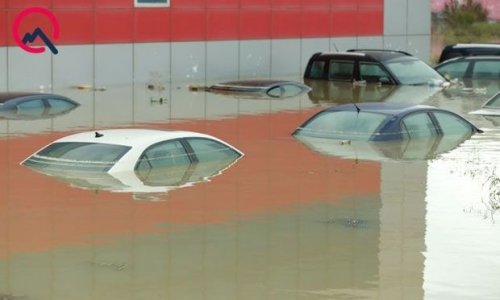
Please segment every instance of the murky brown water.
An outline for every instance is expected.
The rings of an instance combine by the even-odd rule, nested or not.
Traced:
[[[341,86],[333,84],[314,87],[313,93],[294,98],[256,100],[189,91],[185,85],[173,85],[162,92],[151,91],[140,85],[109,88],[105,91],[55,90],[76,99],[82,106],[68,114],[52,119],[28,121],[0,120],[0,298],[15,299],[343,299],[498,299],[500,295],[500,240],[499,197],[500,137],[499,120],[466,114],[476,109],[499,88],[497,84],[475,82],[473,86],[457,87],[442,91],[427,87],[386,88]],[[81,130],[123,126],[195,130],[219,136],[247,154],[234,165],[206,181],[157,193],[118,193],[100,190],[84,182],[47,176],[18,165],[25,157],[56,138]],[[321,154],[291,137],[290,133],[307,118],[324,106],[355,101],[398,101],[436,105],[460,113],[486,131],[474,136],[454,149],[431,159],[405,160],[386,159],[382,151],[366,160],[357,154],[337,156]]]

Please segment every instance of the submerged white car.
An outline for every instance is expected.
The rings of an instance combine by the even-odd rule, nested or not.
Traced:
[[[219,174],[244,155],[241,151],[229,144],[215,137],[205,134],[187,131],[168,131],[145,129],[111,129],[107,130],[83,132],[60,138],[28,157],[21,164],[51,176],[55,176],[83,188],[117,191],[142,192],[164,192],[176,187],[191,185],[196,182],[209,180],[208,178]]]

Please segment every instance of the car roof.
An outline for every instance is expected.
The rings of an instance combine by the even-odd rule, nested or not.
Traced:
[[[373,60],[382,61],[386,61],[398,58],[402,58],[402,57],[415,59],[414,57],[407,53],[399,51],[387,50],[378,50],[374,49],[370,50],[360,49],[351,49],[345,52],[321,52],[318,56],[327,56],[350,57],[365,57],[369,58]]]
[[[458,43],[456,44],[446,46],[449,48],[496,48],[500,49],[500,44],[479,43],[478,43]]]
[[[55,141],[54,143],[59,142],[84,142],[110,144],[122,145],[132,147],[139,145],[147,145],[166,140],[181,138],[194,137],[207,138],[219,141],[220,140],[211,136],[197,132],[173,130],[169,131],[165,130],[145,129],[140,129],[134,128],[132,129],[112,129],[89,131],[78,133],[61,138]]]
[[[0,104],[9,101],[14,101],[27,99],[34,98],[44,98],[42,99],[51,98],[64,99],[77,105],[78,105],[78,103],[66,97],[59,95],[46,93],[26,92],[0,92]]]
[[[467,61],[474,60],[472,61],[485,60],[500,60],[500,56],[490,55],[473,55],[469,56],[460,56],[448,59],[448,60],[441,62],[438,66],[442,65],[446,63],[460,61]]]
[[[416,111],[427,110],[431,109],[434,110],[440,110],[437,108],[432,106],[424,105],[412,105],[395,103],[379,102],[372,102],[368,103],[364,103],[346,104],[340,105],[326,109],[325,111],[355,111],[359,108],[360,112],[366,112],[379,113],[389,115],[398,115]]]

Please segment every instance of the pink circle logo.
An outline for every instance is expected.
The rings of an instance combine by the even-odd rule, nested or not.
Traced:
[[[12,31],[13,37],[17,45],[24,50],[31,53],[42,53],[46,50],[44,46],[31,46],[27,43],[33,43],[39,37],[51,51],[53,54],[57,54],[58,51],[52,42],[41,28],[39,27],[34,28],[33,32],[26,32],[22,39],[19,34],[19,28],[22,21],[26,16],[33,14],[41,14],[47,17],[51,23],[53,28],[53,39],[58,39],[60,32],[59,22],[55,16],[52,12],[45,8],[39,7],[31,7],[33,8],[28,8],[20,12],[16,17],[13,24]]]

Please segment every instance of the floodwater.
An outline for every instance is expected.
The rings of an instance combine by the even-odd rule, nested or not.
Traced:
[[[394,88],[311,83],[314,91],[297,97],[282,99],[255,99],[190,91],[186,84],[171,84],[162,89],[147,89],[145,85],[118,86],[95,90],[56,89],[52,92],[68,96],[82,104],[77,109],[56,118],[35,120],[0,120],[0,298],[21,300],[135,299],[496,299],[500,298],[500,120],[469,114],[500,88],[497,84],[475,82],[466,86],[454,86],[444,91],[430,87]],[[216,175],[189,185],[168,186],[165,190],[114,192],[108,181],[89,183],[82,179],[54,177],[35,172],[19,164],[26,157],[54,139],[74,132],[115,127],[130,127],[195,130],[215,135],[242,150],[246,156]],[[396,101],[431,104],[460,113],[485,131],[444,153],[415,159],[397,159],[385,157],[383,152],[367,157],[346,145],[342,155],[317,151],[290,136],[292,131],[315,112],[329,105],[363,101]]]

